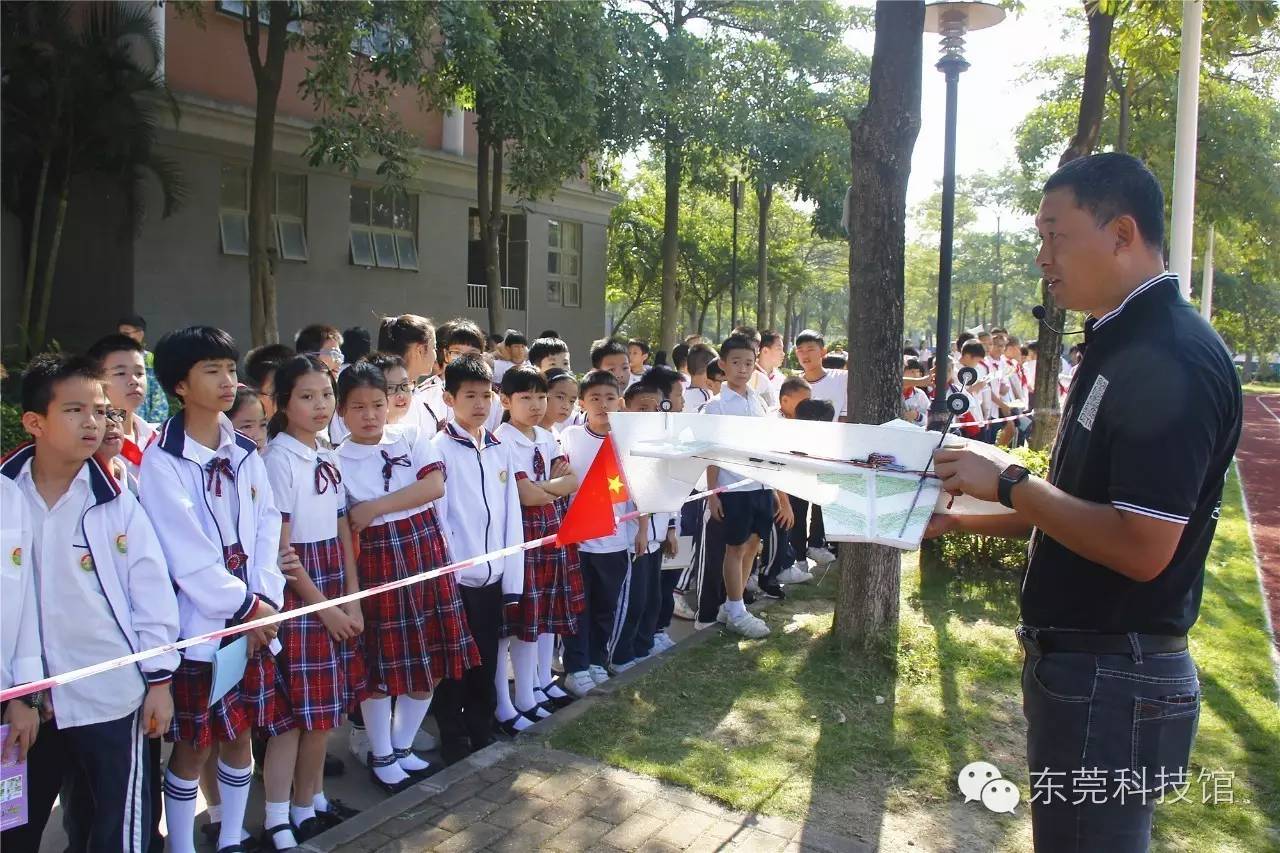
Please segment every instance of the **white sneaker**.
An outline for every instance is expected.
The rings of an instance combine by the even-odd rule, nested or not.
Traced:
[[[677,591],[673,593],[674,597],[674,608],[673,615],[678,618],[689,621],[695,621],[697,617],[697,613],[686,601],[684,594]]]
[[[349,733],[348,745],[351,752],[362,765],[367,765],[368,756],[371,750],[371,746],[366,729],[352,726]]]
[[[727,603],[723,603],[719,607],[716,618],[716,622],[720,624],[728,624],[729,618],[727,607]]]
[[[794,565],[787,568],[780,573],[777,578],[778,582],[784,584],[800,584],[812,581],[814,576],[807,571],[798,568],[798,565]]]
[[[758,639],[769,635],[770,629],[763,620],[748,611],[740,616],[730,620],[727,624],[728,629],[746,638],[753,639]]]
[[[564,689],[571,694],[579,698],[581,698],[594,689],[596,683],[587,670],[575,672],[566,674],[564,678]]]
[[[673,647],[675,643],[669,636],[665,630],[654,634],[654,649],[656,653],[661,653]]]
[[[609,675],[607,671],[604,667],[596,665],[591,665],[588,670],[589,676],[593,681],[595,685],[599,686],[609,680]]]
[[[616,664],[611,666],[612,672],[615,676],[623,673],[635,667],[637,660],[633,660],[622,664]]]
[[[704,622],[695,619],[694,624],[695,631],[699,631],[718,626],[723,623],[718,621]]]
[[[836,556],[824,547],[809,547],[806,553],[809,558],[820,564],[830,563],[836,561]]]

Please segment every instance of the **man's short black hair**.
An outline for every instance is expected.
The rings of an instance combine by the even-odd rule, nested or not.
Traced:
[[[646,356],[650,354],[651,351],[649,343],[642,339],[634,338],[627,341],[627,347],[629,348],[633,346],[639,348]]]
[[[821,365],[824,369],[845,369],[847,366],[847,357],[839,354],[828,354],[823,357]]]
[[[747,350],[753,353],[753,356],[757,351],[756,346],[753,340],[747,336],[735,333],[724,340],[719,349],[719,354],[720,358],[724,359],[728,358],[729,354],[736,350]]]
[[[715,350],[708,344],[694,344],[689,350],[686,361],[688,373],[692,376],[704,373],[710,364],[716,360],[717,355]]]
[[[965,330],[957,336],[956,343],[956,348],[958,352],[967,342],[976,338],[974,334]]]
[[[616,355],[621,355],[625,357],[627,353],[626,347],[619,341],[615,339],[607,339],[596,344],[591,351],[590,357],[593,368],[598,368],[605,357]]]
[[[459,393],[463,384],[473,382],[482,382],[492,387],[492,370],[479,354],[468,354],[455,359],[446,366],[444,372],[445,390],[452,395]]]
[[[795,411],[796,419],[801,420],[830,422],[835,420],[835,411],[833,403],[828,400],[822,400],[810,398],[797,404]]]
[[[515,345],[528,346],[528,340],[524,334],[516,330],[508,330],[505,336],[502,340],[502,344],[509,347]]]
[[[707,378],[712,381],[722,381],[725,374],[719,359],[714,359],[707,365],[706,372]]]
[[[766,330],[760,334],[760,344],[761,348],[770,348],[780,342],[782,338],[781,333],[771,330]]]
[[[323,324],[312,324],[302,328],[295,336],[295,349],[298,353],[305,354],[319,353],[327,339],[337,339],[340,345],[343,339],[342,333],[334,326]]]
[[[801,376],[792,376],[785,379],[781,385],[779,391],[779,398],[803,391],[811,391],[811,385]]]
[[[969,340],[963,344],[959,353],[963,356],[975,356],[981,358],[985,358],[986,354],[986,348],[979,340]]]
[[[655,365],[648,370],[635,385],[644,385],[654,388],[660,392],[664,398],[669,398],[673,391],[676,383],[681,383],[683,379],[679,372],[665,365]]]
[[[297,354],[293,349],[283,344],[278,343],[264,345],[252,349],[246,354],[243,367],[245,378],[249,384],[257,388],[262,388],[267,378],[279,365],[293,357]]]
[[[1162,249],[1164,237],[1164,195],[1158,180],[1144,163],[1131,155],[1115,152],[1107,152],[1075,159],[1060,167],[1044,184],[1043,193],[1065,188],[1072,191],[1077,206],[1091,213],[1099,228],[1121,215],[1130,215],[1136,222],[1143,241],[1152,249]]]
[[[552,329],[548,329],[541,332],[538,337],[541,338],[561,338],[557,330]]]
[[[919,352],[915,347],[909,346],[905,346],[903,349],[903,356],[919,357]]]
[[[233,338],[225,331],[211,326],[192,326],[171,332],[160,339],[154,350],[154,370],[161,387],[167,394],[176,395],[176,385],[186,379],[194,366],[203,360],[226,359],[238,363],[240,355]]]
[[[343,354],[345,363],[350,364],[363,358],[372,351],[372,337],[369,330],[359,326],[354,326],[342,332],[340,348]]]
[[[124,325],[132,326],[145,332],[147,327],[145,319],[141,315],[135,314],[121,316],[117,321],[117,327]]]
[[[825,348],[825,339],[821,333],[812,329],[804,329],[796,336],[795,345],[797,348],[801,345],[807,343],[815,343],[820,347]]]
[[[482,352],[485,348],[485,339],[478,325],[466,318],[455,318],[442,326],[445,332],[437,331],[437,344],[442,352],[455,345],[471,346]]]
[[[921,372],[923,375],[924,367],[918,358],[907,358],[904,363],[904,371],[916,370]]]
[[[542,337],[535,340],[529,349],[528,358],[531,365],[537,367],[545,358],[570,352],[566,342],[556,337]]]
[[[586,374],[581,380],[579,388],[579,395],[584,396],[590,389],[594,387],[607,385],[613,388],[616,393],[620,391],[617,380],[613,373],[607,370],[601,369],[593,369]]]
[[[660,400],[665,398],[663,392],[655,385],[643,382],[636,382],[629,385],[623,393],[624,402],[630,403],[635,397],[643,395],[656,395]]]
[[[688,356],[690,349],[689,345],[681,343],[672,348],[671,358],[673,365],[679,370],[686,368]]]
[[[54,393],[54,385],[70,378],[81,378],[100,382],[103,378],[99,363],[89,356],[58,353],[46,353],[37,356],[31,361],[22,375],[21,384],[21,399],[23,412],[34,412],[46,416]]]
[[[135,352],[141,354],[145,352],[143,346],[131,337],[118,333],[114,333],[102,337],[89,347],[85,354],[87,356],[101,366],[107,356],[115,352],[124,351]]]
[[[1024,351],[1029,352],[1038,352],[1038,340],[1030,340],[1024,347]]]

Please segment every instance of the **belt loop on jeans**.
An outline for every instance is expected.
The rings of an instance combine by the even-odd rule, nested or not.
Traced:
[[[1129,632],[1127,636],[1129,640],[1132,651],[1132,656],[1135,664],[1142,664],[1143,661],[1141,647],[1137,633],[1133,632]]]

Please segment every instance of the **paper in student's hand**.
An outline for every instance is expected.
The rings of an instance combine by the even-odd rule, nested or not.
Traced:
[[[5,830],[26,824],[28,819],[26,788],[27,775],[26,770],[26,761],[19,761],[19,746],[15,744],[0,755],[0,830]],[[0,725],[0,745],[8,740],[11,728],[7,725]]]
[[[248,646],[247,637],[242,635],[235,640],[217,650],[212,662],[212,682],[209,697],[209,706],[211,707],[243,679],[248,659]]]

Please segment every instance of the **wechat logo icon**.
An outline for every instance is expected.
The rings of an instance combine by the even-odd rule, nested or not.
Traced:
[[[1000,770],[989,762],[977,761],[967,765],[961,770],[957,780],[958,787],[965,797],[965,802],[979,801],[991,812],[1013,814],[1020,799],[1020,793],[1016,785],[1003,777]]]

